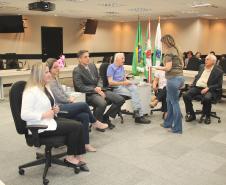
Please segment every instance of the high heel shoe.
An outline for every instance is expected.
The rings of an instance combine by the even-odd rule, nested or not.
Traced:
[[[80,163],[76,164],[69,162],[65,157],[64,162],[68,167],[79,168],[81,167],[82,163],[78,162]],[[84,165],[84,164],[83,163],[83,165]]]

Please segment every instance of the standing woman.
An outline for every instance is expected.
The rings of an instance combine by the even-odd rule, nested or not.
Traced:
[[[56,101],[56,104],[58,104],[61,111],[66,111],[69,113],[64,116],[69,119],[73,119],[82,122],[84,137],[85,147],[87,152],[96,152],[96,148],[94,148],[91,144],[90,146],[89,137],[89,123],[91,123],[93,127],[102,132],[108,127],[108,125],[100,122],[96,120],[96,119],[93,115],[87,103],[83,102],[76,102],[75,98],[71,96],[68,96],[64,91],[59,81],[58,82],[59,69],[59,65],[57,59],[51,58],[49,58],[46,62],[49,68],[51,76],[51,79],[49,83],[50,87],[51,90]]]
[[[163,46],[164,53],[165,53],[163,61],[164,65],[163,67],[159,66],[155,68],[157,69],[166,71],[165,76],[167,80],[167,87],[166,85],[167,93],[167,105],[168,113],[166,119],[165,119],[163,124],[160,125],[164,127],[165,128],[171,128],[170,132],[175,133],[182,133],[182,119],[181,112],[179,104],[179,89],[183,86],[184,82],[183,71],[183,60],[179,51],[172,36],[167,34],[168,35],[164,35],[161,39]]]
[[[80,155],[85,153],[85,147],[83,139],[83,131],[81,123],[71,120],[63,118],[57,118],[57,114],[59,111],[59,107],[55,105],[54,99],[50,90],[47,85],[51,78],[51,74],[49,73],[49,69],[46,65],[46,63],[41,63],[33,65],[31,72],[30,78],[27,83],[24,91],[22,99],[21,116],[22,119],[27,122],[27,125],[46,125],[49,127],[45,129],[39,129],[38,132],[40,136],[67,136],[67,157],[65,158],[65,162],[73,166],[79,167],[84,165],[84,160]]]

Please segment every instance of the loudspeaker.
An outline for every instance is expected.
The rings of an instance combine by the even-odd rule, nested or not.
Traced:
[[[87,19],[85,26],[84,34],[95,34],[96,32],[97,26],[97,22],[98,24],[97,20],[89,19]]]

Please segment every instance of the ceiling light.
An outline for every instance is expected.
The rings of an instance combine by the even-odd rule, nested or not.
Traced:
[[[152,10],[149,8],[132,8],[130,9],[129,10],[129,11],[141,13],[139,12],[149,12]]]
[[[124,5],[117,2],[106,2],[105,3],[101,3],[97,4],[100,6],[109,7],[119,7],[124,6]]]
[[[209,3],[199,2],[192,2],[194,3],[190,6],[193,8],[204,7],[209,7],[213,5]]]
[[[207,17],[214,16],[210,14],[203,14],[199,16]]]

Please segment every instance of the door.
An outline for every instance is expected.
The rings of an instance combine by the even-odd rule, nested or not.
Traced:
[[[42,61],[46,61],[47,59],[51,57],[52,58],[59,58],[59,56],[63,54],[63,28],[61,27],[41,27],[41,32],[42,50]]]

